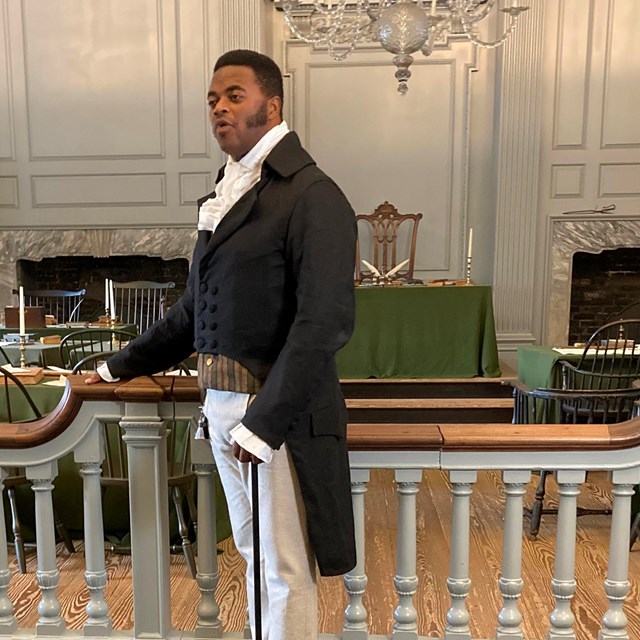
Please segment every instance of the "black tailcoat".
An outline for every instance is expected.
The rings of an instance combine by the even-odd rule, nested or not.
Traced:
[[[176,364],[193,353],[219,353],[237,360],[266,382],[241,422],[276,450],[286,441],[292,455],[306,507],[309,535],[322,575],[336,575],[348,571],[356,564],[346,436],[346,408],[338,381],[334,354],[350,339],[354,320],[354,298],[353,283],[356,231],[354,212],[342,192],[320,169],[301,146],[296,133],[288,133],[264,160],[260,181],[241,198],[224,217],[214,233],[199,231],[185,294],[164,317],[122,351],[108,359],[111,374],[120,377],[149,374]]]

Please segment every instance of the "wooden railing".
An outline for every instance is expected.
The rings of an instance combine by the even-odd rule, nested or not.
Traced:
[[[200,595],[195,632],[181,632],[171,628],[165,421],[169,419],[190,419],[196,414],[199,395],[195,378],[140,378],[120,384],[85,385],[81,377],[70,379],[63,399],[55,411],[37,423],[2,425],[0,432],[0,469],[24,465],[35,492],[38,569],[35,576],[40,590],[39,618],[34,629],[20,628],[7,593],[11,579],[6,545],[0,545],[0,634],[24,637],[73,635],[67,628],[56,593],[58,582],[51,492],[59,458],[72,451],[83,477],[86,585],[89,595],[84,629],[78,635],[168,638],[180,633],[187,638],[239,637],[223,632],[214,595],[218,578],[215,548],[214,464],[207,442],[193,441],[192,458],[198,480],[198,584]],[[448,473],[451,489],[450,573],[446,582],[451,602],[443,626],[445,640],[471,639],[467,598],[471,584],[469,572],[470,496],[479,470],[501,471],[505,501],[501,574],[495,578],[503,601],[493,637],[502,640],[524,637],[518,603],[522,590],[522,512],[524,491],[534,469],[554,470],[558,486],[559,505],[548,639],[576,638],[571,603],[575,590],[576,499],[587,470],[609,470],[613,496],[608,569],[603,588],[609,603],[603,616],[598,640],[629,638],[623,604],[629,592],[628,567],[629,523],[633,486],[640,481],[640,419],[616,425],[356,424],[349,427],[353,499],[359,564],[344,579],[348,600],[341,637],[347,640],[368,639],[368,614],[364,604],[367,587],[365,556],[365,495],[371,469],[393,469],[397,485],[398,523],[396,575],[392,576],[397,596],[392,637],[396,640],[418,639],[417,612],[414,600],[418,583],[416,567],[416,495],[424,470],[437,469]],[[134,620],[133,631],[114,630],[104,592],[107,583],[100,494],[100,466],[104,456],[100,424],[119,420],[129,456]],[[5,531],[4,515],[0,509],[0,531]]]

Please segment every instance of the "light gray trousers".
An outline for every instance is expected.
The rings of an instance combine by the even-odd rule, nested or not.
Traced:
[[[317,594],[315,557],[308,542],[305,511],[296,474],[289,451],[284,445],[275,452],[271,462],[259,465],[259,506],[261,549],[262,639],[255,638],[253,595],[253,561],[250,464],[238,462],[232,452],[233,441],[229,434],[230,430],[242,421],[249,401],[249,394],[207,390],[204,410],[208,420],[212,450],[227,500],[234,540],[238,551],[247,563],[246,577],[250,622],[254,640],[317,640]]]

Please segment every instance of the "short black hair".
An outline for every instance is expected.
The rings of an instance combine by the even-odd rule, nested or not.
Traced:
[[[227,52],[220,56],[216,62],[214,68],[214,72],[223,67],[228,66],[245,66],[252,69],[256,77],[257,81],[267,98],[277,96],[283,101],[283,83],[282,74],[278,66],[272,59],[265,55],[251,50],[238,49]]]

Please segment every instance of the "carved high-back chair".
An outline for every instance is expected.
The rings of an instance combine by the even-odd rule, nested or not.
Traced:
[[[413,278],[418,226],[422,217],[422,213],[401,214],[393,205],[386,201],[369,214],[359,214],[355,216],[359,231],[364,231],[363,238],[370,236],[372,242],[371,255],[365,259],[373,265],[383,276],[406,259],[410,261],[391,277],[395,280],[399,280],[409,283],[419,282]],[[375,281],[375,273],[363,265],[359,238],[356,248],[356,257],[355,278],[358,283],[363,283]],[[408,227],[409,248],[408,255],[398,255],[398,232],[401,225]]]
[[[163,283],[148,281],[117,282],[113,282],[116,312],[122,323],[137,325],[138,331],[141,335],[151,324],[164,317],[166,297],[169,290],[175,288],[175,282],[167,282]]]
[[[14,423],[19,422],[28,422],[42,418],[42,414],[19,378],[10,371],[0,366],[0,384],[1,388],[0,413],[0,422]],[[30,480],[26,476],[24,468],[20,467],[5,468],[8,474],[4,481],[4,491],[7,496],[11,513],[13,540],[20,573],[26,573],[26,567],[25,544],[19,512],[16,489],[20,486],[30,484]],[[54,505],[54,518],[56,530],[68,551],[72,553],[75,549],[70,535],[59,516]]]
[[[44,307],[45,314],[54,316],[58,324],[73,322],[77,322],[80,318],[80,307],[84,299],[86,293],[85,289],[75,291],[67,290],[32,290],[24,292],[26,306],[40,307]],[[17,295],[17,289],[13,292]]]

